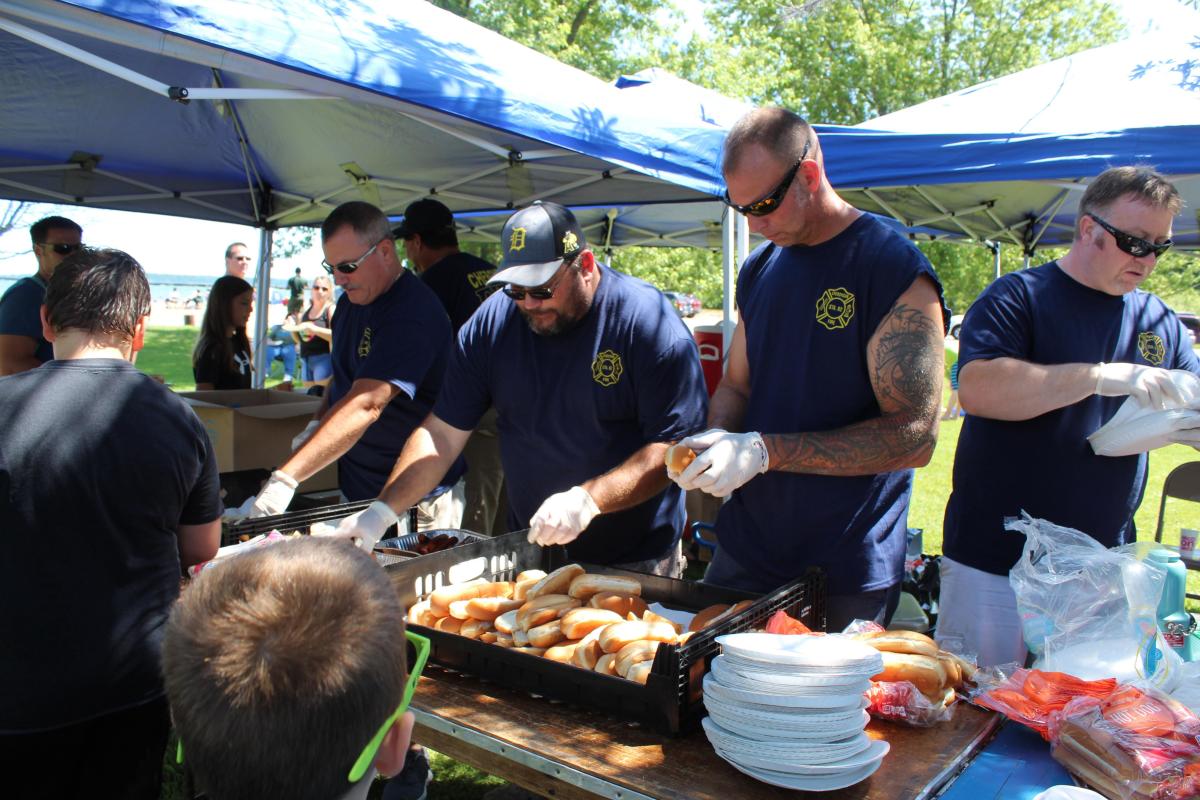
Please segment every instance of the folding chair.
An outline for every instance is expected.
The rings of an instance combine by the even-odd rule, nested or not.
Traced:
[[[1162,543],[1166,502],[1169,497],[1200,503],[1200,460],[1181,464],[1170,472],[1164,482],[1163,486],[1155,538],[1156,543]],[[1181,554],[1184,562],[1189,570],[1200,570],[1200,561]],[[1187,597],[1191,599],[1200,599],[1200,594],[1188,593]]]

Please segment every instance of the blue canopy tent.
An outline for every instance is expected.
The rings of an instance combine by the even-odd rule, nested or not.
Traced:
[[[873,160],[842,161],[838,156],[840,131],[825,136],[831,178],[845,197],[860,207],[890,215],[907,225],[924,225],[974,239],[1006,241],[1020,245],[1029,253],[1038,246],[1062,246],[1071,241],[1078,200],[1090,179],[1110,166],[1147,162],[1172,177],[1188,203],[1173,227],[1178,246],[1200,249],[1200,60],[1200,33],[1189,31],[1142,36],[1084,52],[988,82],[863,123],[850,133],[857,153],[863,136],[878,136]]]
[[[270,0],[172,2],[168,0],[0,0],[0,130],[0,195],[11,199],[65,203],[238,222],[263,229],[263,253],[270,253],[270,231],[278,226],[318,223],[337,203],[362,197],[395,214],[419,196],[436,196],[453,209],[512,209],[542,198],[573,205],[708,202],[720,190],[712,168],[723,135],[717,127],[677,123],[623,98],[614,87],[423,2]],[[260,295],[265,289],[270,267],[265,257],[258,272]],[[265,305],[261,303],[257,329],[265,331]]]

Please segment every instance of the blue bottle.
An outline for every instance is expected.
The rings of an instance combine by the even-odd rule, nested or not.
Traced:
[[[1158,626],[1166,643],[1184,660],[1192,661],[1194,646],[1191,634],[1193,623],[1191,615],[1185,610],[1186,584],[1187,569],[1177,552],[1165,549],[1157,549],[1150,552],[1147,558],[1165,571],[1166,575],[1157,611]]]

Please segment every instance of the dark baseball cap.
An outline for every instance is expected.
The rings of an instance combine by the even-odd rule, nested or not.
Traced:
[[[501,242],[504,249],[500,268],[488,283],[506,283],[529,287],[539,286],[549,281],[565,260],[573,258],[587,247],[582,229],[574,216],[567,208],[554,203],[537,201],[532,205],[513,214],[504,225]]]
[[[424,235],[430,232],[454,229],[455,225],[452,213],[445,205],[435,199],[425,198],[411,203],[406,209],[402,221],[393,230],[393,236],[398,239],[406,239],[414,235]]]

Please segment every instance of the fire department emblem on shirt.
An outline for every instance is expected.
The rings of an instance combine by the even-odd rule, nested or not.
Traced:
[[[836,330],[845,328],[854,316],[855,310],[855,297],[846,288],[828,288],[816,302],[816,320],[828,330]]]
[[[1140,353],[1147,362],[1155,366],[1161,366],[1165,358],[1165,347],[1161,337],[1152,332],[1141,332],[1138,336],[1138,348]]]
[[[366,327],[364,330],[357,348],[357,351],[359,358],[365,358],[369,355],[371,348],[371,343],[372,331],[370,327]]]
[[[509,250],[515,252],[524,249],[526,241],[526,235],[527,231],[525,227],[516,227],[512,229],[510,237]]]
[[[598,353],[592,364],[592,373],[594,381],[602,386],[609,387],[618,383],[623,373],[623,364],[619,355],[610,349]]]

